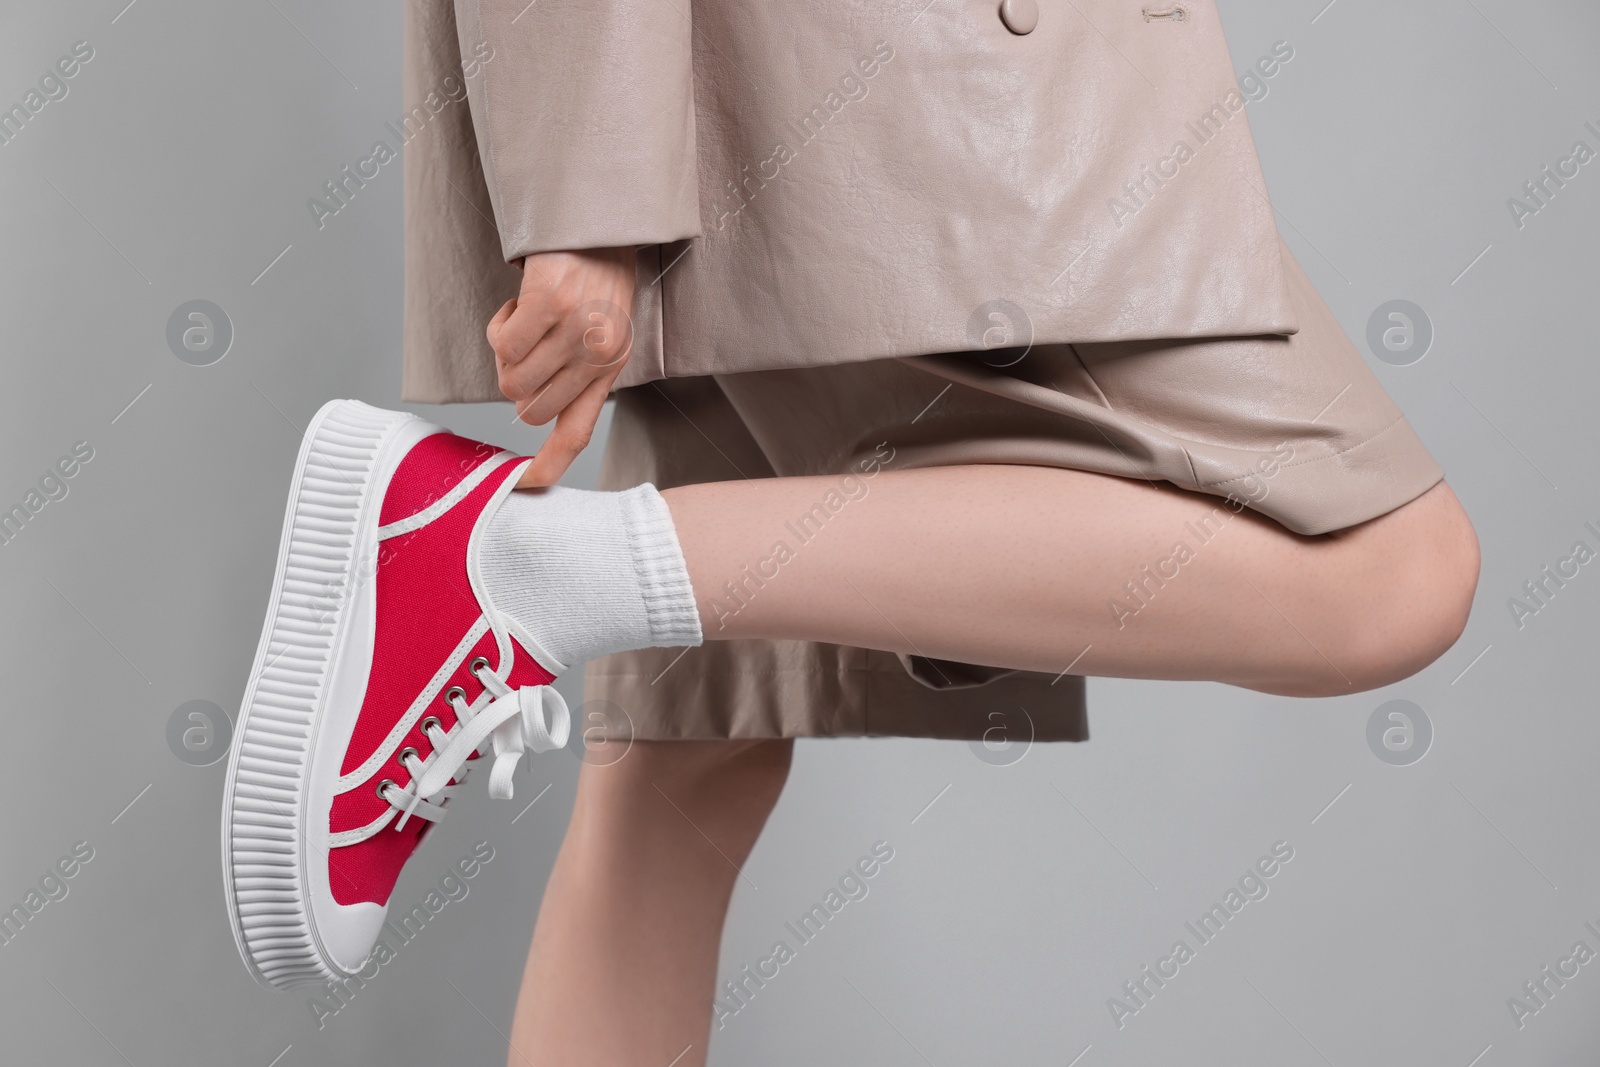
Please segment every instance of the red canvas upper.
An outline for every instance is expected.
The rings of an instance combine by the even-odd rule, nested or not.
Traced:
[[[471,704],[485,687],[468,669],[473,659],[482,656],[497,673],[502,666],[494,633],[486,629],[470,649],[458,655],[458,647],[486,612],[471,588],[466,565],[470,536],[489,501],[519,466],[516,458],[493,447],[441,432],[423,439],[404,458],[385,492],[380,521],[385,527],[427,509],[481,466],[492,463],[495,469],[462,499],[421,528],[380,540],[375,579],[376,625],[372,661],[361,711],[339,773],[347,776],[377,750],[426,687],[437,691],[420,717],[379,768],[333,800],[329,830],[335,834],[368,826],[392,807],[375,790],[386,778],[404,789],[412,776],[397,755],[408,746],[426,760],[434,746],[418,724],[431,715],[448,731],[456,725],[456,713],[441,694],[459,685]],[[367,840],[329,849],[330,887],[337,903],[386,902],[403,867],[431,823],[416,817],[396,831],[397,817]],[[511,688],[548,684],[554,677],[512,638],[513,665],[505,680]],[[454,667],[441,682],[434,678],[454,655]]]

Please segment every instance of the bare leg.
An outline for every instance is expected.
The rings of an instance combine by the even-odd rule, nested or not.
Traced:
[[[1443,484],[1387,515],[1336,534],[1302,537],[1248,511],[1235,515],[1221,499],[1068,469],[987,465],[881,472],[842,507],[839,477],[785,478],[694,485],[666,490],[709,640],[751,637],[809,639],[1029,670],[1110,676],[1214,680],[1286,695],[1324,695],[1360,691],[1404,678],[1435,659],[1460,636],[1477,582],[1476,536],[1452,492]],[[832,490],[837,509],[804,529],[800,523]],[[1177,543],[1186,543],[1190,559],[1175,559]]]
[[[1475,589],[1478,561],[1476,537],[1453,495],[1443,484],[1396,512],[1338,534],[1303,538],[1248,512],[1235,515],[1219,500],[1131,481],[1053,468],[976,466],[882,473],[858,496],[806,530],[798,522],[840,482],[832,477],[693,485],[666,491],[710,638],[761,637],[813,639],[1033,669],[1135,677],[1211,679],[1294,695],[1350,692],[1396,680],[1426,665],[1458,637]],[[791,751],[788,741],[641,743],[614,767],[584,766],[569,830],[544,897],[513,1027],[510,1063],[699,1067],[705,1059],[721,925],[735,880],[785,782]],[[1191,550],[1181,562],[1173,557],[1180,540]]]
[[[721,926],[736,878],[785,782],[792,749],[790,741],[639,742],[614,766],[583,766],[570,825],[543,898],[512,1028],[510,1067],[581,1064],[585,1067],[699,1067],[705,1062]]]

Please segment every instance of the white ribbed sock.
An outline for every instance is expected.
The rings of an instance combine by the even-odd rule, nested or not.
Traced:
[[[570,668],[596,656],[645,647],[700,645],[703,639],[693,593],[670,513],[656,487],[647,483],[622,492],[585,491],[564,487],[511,492],[492,519],[479,548],[480,571],[493,605],[523,626],[548,652]]]

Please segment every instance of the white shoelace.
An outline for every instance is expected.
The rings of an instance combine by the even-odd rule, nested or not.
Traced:
[[[444,815],[443,803],[457,792],[451,779],[465,780],[467,760],[489,742],[494,755],[488,791],[494,799],[510,799],[513,794],[512,778],[524,751],[539,753],[565,747],[570,731],[570,714],[562,696],[550,685],[528,686],[512,689],[479,658],[468,669],[484,686],[484,693],[470,705],[459,691],[449,692],[446,699],[457,714],[457,724],[447,732],[435,718],[424,719],[421,727],[434,749],[425,760],[412,748],[402,750],[398,759],[412,777],[409,790],[387,781],[380,786],[378,794],[403,815],[394,825],[401,830],[412,816],[436,822]]]

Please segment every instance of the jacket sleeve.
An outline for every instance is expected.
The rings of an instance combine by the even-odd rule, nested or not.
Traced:
[[[661,243],[700,235],[696,159],[689,0],[454,0],[459,43],[479,152],[505,260],[536,252]]]

